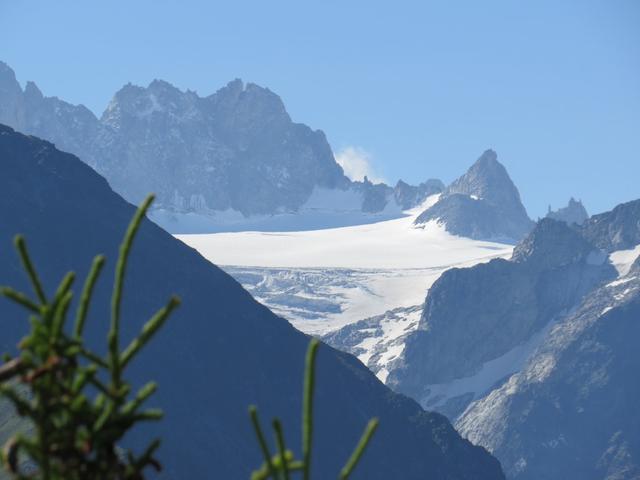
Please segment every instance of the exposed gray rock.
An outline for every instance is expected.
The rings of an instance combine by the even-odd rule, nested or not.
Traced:
[[[374,184],[365,175],[363,182],[354,182],[355,188],[361,191],[363,195],[362,211],[370,213],[381,212],[393,197],[393,189],[385,184],[384,183]]]
[[[519,192],[511,180],[504,166],[498,161],[496,152],[490,149],[484,152],[466,173],[453,182],[446,190],[446,194],[460,194],[477,197],[495,205],[503,205],[504,210],[513,210],[526,216],[526,212],[520,201]]]
[[[266,89],[236,80],[209,97],[201,98],[192,92],[182,92],[164,81],[154,81],[146,89],[129,85],[119,91],[100,120],[107,128],[98,168],[126,198],[136,200],[149,191],[155,191],[159,198],[159,206],[191,211],[224,210],[231,208],[246,215],[295,210],[306,201],[315,187],[334,188],[347,188],[349,182],[335,161],[323,133],[291,121],[279,97]]]
[[[640,384],[637,373],[640,369],[640,352],[637,347],[640,330],[640,281],[637,277],[622,284],[604,286],[590,294],[575,310],[553,328],[543,344],[521,372],[514,375],[502,386],[470,406],[457,423],[458,430],[470,440],[485,446],[500,459],[508,479],[541,479],[559,480],[568,478],[621,480],[640,478],[640,417],[637,406],[640,402]]]
[[[431,395],[430,385],[444,383],[476,374],[482,365],[507,353],[547,325],[549,321],[572,307],[596,286],[616,275],[615,269],[605,261],[606,257],[563,222],[543,218],[529,236],[515,248],[512,261],[499,259],[467,269],[452,269],[444,273],[434,284],[429,291],[418,330],[407,338],[403,364],[391,372],[388,382],[394,389],[424,401]]]
[[[58,145],[66,150],[81,156],[85,162],[96,168],[97,162],[93,147],[94,142],[100,133],[102,128],[97,118],[84,106],[73,106],[55,97],[44,97],[34,82],[27,82],[24,92],[17,81],[14,72],[5,64],[0,61],[0,123],[11,126],[17,130],[44,138]]]
[[[580,200],[576,200],[572,197],[569,201],[567,206],[554,211],[551,210],[551,206],[550,205],[546,217],[565,222],[570,225],[574,224],[581,225],[589,218],[589,216],[584,206]]]
[[[451,184],[444,192],[438,202],[420,215],[415,222],[418,227],[434,219],[443,224],[450,233],[477,239],[487,239],[507,241],[517,241],[529,232],[533,226],[520,199],[520,195],[503,165],[498,162],[496,153],[492,150],[487,150],[469,169],[466,173]]]
[[[11,68],[0,62],[0,121],[23,132],[39,136],[78,156],[104,176],[115,190],[131,202],[138,203],[149,191],[157,194],[156,208],[174,212],[210,213],[232,209],[246,216],[298,211],[316,189],[342,190],[353,189],[362,194],[362,212],[379,213],[394,199],[394,189],[384,184],[374,185],[369,182],[351,182],[337,163],[323,132],[292,121],[279,97],[268,89],[236,79],[210,96],[202,97],[191,91],[184,92],[161,80],[154,80],[146,88],[128,84],[117,92],[100,119],[82,105],[75,106],[53,97],[45,97],[33,82],[28,82],[23,92]],[[413,187],[423,192],[425,187]],[[416,202],[422,197],[416,193]],[[415,205],[405,201],[409,208]]]
[[[443,192],[445,188],[444,184],[439,179],[428,179],[427,181],[415,186],[410,185],[401,180],[399,180],[394,188],[394,196],[397,204],[406,210],[419,205],[429,196]]]
[[[585,260],[596,248],[574,230],[559,221],[546,218],[539,221],[535,229],[522,241],[515,247],[512,256],[513,262],[525,263],[538,270],[545,270],[560,267]]]
[[[387,384],[420,400],[425,408],[434,408],[455,420],[458,430],[473,442],[484,446],[499,458],[509,479],[517,480],[581,478],[614,480],[640,478],[640,415],[636,412],[640,397],[640,354],[636,346],[640,333],[640,259],[620,278],[603,251],[625,250],[640,244],[637,227],[640,216],[639,200],[616,207],[613,211],[592,217],[580,226],[546,218],[515,248],[510,261],[497,260],[467,269],[454,269],[442,275],[429,292],[418,330],[408,336],[401,365],[390,373]]]
[[[24,121],[22,117],[23,105],[22,90],[16,79],[15,74],[6,64],[0,62],[0,97],[3,101],[0,101],[0,122],[8,124],[22,124]]]
[[[640,199],[621,204],[617,206],[611,211],[596,215],[589,218],[580,228],[581,233],[590,241],[597,246],[607,251],[623,250],[633,248],[640,243]]]

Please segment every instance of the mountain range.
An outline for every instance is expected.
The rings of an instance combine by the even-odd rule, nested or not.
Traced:
[[[588,219],[580,225],[546,218],[539,221],[531,233],[515,247],[511,260],[497,259],[471,268],[447,270],[429,289],[417,330],[408,336],[403,356],[392,368],[386,383],[420,401],[423,406],[444,412],[467,438],[490,449],[501,461],[508,478],[519,479],[550,478],[636,478],[640,473],[640,419],[633,407],[640,399],[640,384],[635,373],[640,364],[640,356],[631,346],[636,335],[640,298],[640,199]]]
[[[264,417],[281,416],[287,432],[298,432],[303,359],[308,337],[255,301],[236,281],[190,248],[146,219],[137,238],[125,288],[122,328],[125,339],[139,331],[145,318],[173,292],[182,297],[183,305],[128,373],[135,386],[151,378],[161,385],[154,402],[167,413],[162,422],[133,433],[125,442],[131,446],[154,434],[165,439],[160,455],[164,463],[163,478],[243,478],[260,463],[260,451],[253,437],[246,408],[251,403],[258,404]],[[113,192],[105,180],[75,156],[59,151],[51,144],[0,125],[0,223],[0,283],[27,290],[27,284],[10,245],[13,233],[24,233],[46,289],[50,291],[70,268],[85,276],[94,254],[106,253],[110,266],[96,287],[95,300],[87,326],[88,341],[99,350],[107,337],[110,282],[119,241],[135,208]],[[357,359],[323,345],[319,354],[315,476],[329,479],[340,468],[368,418],[378,415],[381,426],[355,478],[381,478],[503,479],[499,463],[482,449],[459,437],[445,416],[423,411],[415,401],[391,392]],[[22,311],[6,301],[0,301],[0,316],[5,320],[0,345],[11,352],[28,327]]]
[[[202,233],[243,230],[296,230],[358,224],[398,217],[405,211],[421,205],[430,195],[441,194],[440,200],[415,221],[419,227],[433,220],[443,223],[451,234],[477,239],[517,242],[533,227],[518,191],[494,151],[488,150],[459,178],[447,187],[439,180],[431,179],[414,186],[400,180],[394,187],[368,181],[350,181],[338,164],[323,132],[292,121],[280,97],[268,89],[236,79],[210,96],[201,97],[192,91],[182,91],[163,80],[154,80],[146,88],[127,84],[116,93],[99,119],[83,105],[74,106],[57,98],[44,96],[34,82],[27,82],[23,90],[10,66],[0,62],[0,122],[26,133],[51,141],[63,150],[75,154],[106,178],[112,188],[130,202],[137,203],[150,191],[155,192],[158,199],[150,218],[172,233]]]
[[[209,96],[201,97],[192,91],[182,91],[163,80],[154,80],[146,88],[128,84],[118,90],[99,119],[83,105],[74,106],[56,97],[45,97],[35,83],[28,82],[23,90],[10,67],[0,61],[0,122],[26,133],[51,141],[63,150],[75,154],[107,179],[112,188],[130,202],[138,203],[152,190],[157,196],[154,220],[175,233],[231,229],[261,217],[297,213],[303,210],[309,215],[327,211],[338,217],[350,214],[348,220],[332,219],[333,223],[361,221],[363,214],[394,214],[419,204],[429,195],[442,191],[444,185],[438,180],[429,180],[414,187],[401,181],[394,187],[363,181],[350,181],[336,162],[324,133],[291,120],[280,97],[268,89],[236,79]],[[328,219],[314,220],[324,226]]]
[[[46,142],[0,127],[1,241],[7,246],[11,234],[20,230],[32,238],[49,286],[69,267],[84,272],[97,249],[114,258],[119,237],[133,208],[122,199],[137,202],[149,191],[157,191],[159,202],[150,219],[172,233],[248,232],[172,237],[149,221],[144,224],[130,280],[137,294],[127,299],[129,335],[155,304],[174,291],[184,297],[185,307],[148,355],[144,369],[131,371],[137,380],[157,377],[162,387],[158,400],[169,416],[158,432],[166,437],[167,478],[201,478],[213,460],[224,459],[226,478],[243,477],[259,460],[243,408],[257,402],[268,415],[285,415],[285,428],[296,431],[302,354],[308,338],[252,298],[235,280],[256,298],[308,334],[321,336],[328,344],[357,356],[378,378],[351,356],[323,345],[319,381],[325,384],[319,450],[325,461],[316,474],[326,479],[369,416],[380,415],[384,424],[359,478],[502,478],[499,464],[480,445],[498,458],[507,477],[514,480],[579,478],[616,480],[640,478],[640,425],[637,339],[640,310],[640,199],[620,205],[611,211],[589,216],[582,202],[574,200],[534,222],[527,213],[517,188],[494,150],[486,150],[464,174],[447,186],[434,178],[415,186],[399,181],[394,187],[346,178],[323,133],[292,121],[279,97],[266,88],[236,80],[206,98],[156,79],[146,88],[128,85],[118,91],[100,119],[85,108],[43,95],[31,81],[22,89],[11,69],[0,62],[0,120],[25,133],[41,136],[83,159],[62,153]],[[0,283],[20,283],[16,260],[0,248]],[[1,345],[10,349],[20,336],[20,324],[8,323]],[[107,318],[98,314],[91,334],[94,342],[101,340]],[[98,293],[100,311],[107,309],[106,284]],[[16,312],[2,302],[0,315],[12,319]],[[234,280],[199,254],[234,276]]]
[[[449,268],[440,275],[428,290],[423,306],[391,308],[383,314],[355,322],[325,335],[324,339],[336,347],[357,355],[389,386],[418,400],[424,407],[446,414],[465,438],[484,446],[499,458],[508,479],[640,479],[640,418],[635,407],[640,399],[640,383],[637,376],[640,358],[636,348],[640,299],[640,199],[577,223],[546,218],[539,220],[531,232],[516,245],[510,258],[498,258],[466,268]]]

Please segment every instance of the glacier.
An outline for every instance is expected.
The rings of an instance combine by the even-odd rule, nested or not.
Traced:
[[[236,278],[254,297],[303,332],[322,337],[331,344],[353,353],[384,381],[394,361],[401,356],[405,335],[417,327],[423,303],[430,286],[445,271],[454,267],[467,267],[499,257],[508,259],[512,252],[512,245],[469,239],[448,233],[443,225],[435,220],[419,229],[414,226],[416,217],[435,203],[439,195],[433,195],[418,207],[401,212],[399,218],[385,219],[366,224],[311,230],[287,231],[248,231],[201,234],[179,234],[175,236]],[[345,343],[330,335],[346,327],[358,333]]]

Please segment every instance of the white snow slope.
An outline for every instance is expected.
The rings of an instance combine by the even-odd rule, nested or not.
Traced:
[[[225,233],[177,235],[177,237],[238,279],[257,299],[288,320],[297,328],[307,333],[321,335],[366,318],[381,314],[399,307],[421,306],[430,286],[447,268],[469,266],[498,257],[509,257],[513,246],[452,236],[434,221],[422,229],[413,228],[413,220],[438,198],[433,195],[420,207],[404,213],[404,217],[370,224],[320,230],[287,232],[264,232],[256,231]],[[364,352],[361,356],[365,361],[371,352]]]

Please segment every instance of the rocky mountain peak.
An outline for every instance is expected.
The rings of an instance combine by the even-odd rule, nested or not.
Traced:
[[[573,224],[580,225],[589,218],[589,216],[584,206],[580,200],[576,200],[572,196],[566,206],[552,212],[550,205],[546,216],[553,219],[566,222],[570,225]]]
[[[9,66],[0,61],[0,123],[9,123],[21,126],[23,122],[22,107],[22,89],[16,78],[14,71]]]
[[[475,164],[484,168],[490,168],[500,164],[497,160],[497,153],[492,149],[486,149],[483,153],[478,159]]]
[[[160,79],[154,79],[148,84],[147,90],[154,92],[170,92],[181,93],[179,89],[170,83],[164,80]]]
[[[519,193],[512,181],[506,169],[497,159],[497,153],[490,149],[485,151],[469,169],[466,173],[452,183],[447,189],[447,193],[452,194],[462,194],[485,200],[496,205],[510,206],[524,210],[522,206]]]
[[[155,79],[146,88],[130,84],[125,85],[115,95],[99,121],[104,125],[110,127],[111,132],[125,132],[129,136],[141,135],[150,136],[156,135],[149,130],[176,128],[181,128],[185,125],[189,125],[203,116],[199,106],[202,100],[193,92],[189,91],[184,92],[168,82]]]
[[[348,179],[336,161],[324,133],[292,121],[280,97],[267,88],[235,79],[211,95],[202,98],[192,91],[184,91],[165,81],[156,79],[146,86],[124,85],[113,97],[100,119],[82,105],[75,106],[54,97],[44,97],[35,84],[29,82],[24,93],[7,64],[0,64],[0,122],[22,131],[51,141],[64,150],[75,154],[107,178],[112,188],[131,202],[137,203],[150,191],[157,193],[156,207],[179,213],[192,212],[210,216],[219,211],[234,210],[246,216],[298,211],[317,189],[353,189],[363,198],[362,211],[379,213],[393,198],[393,189],[385,185],[361,187]],[[431,185],[410,187],[402,203],[410,209],[435,187]]]
[[[512,260],[516,262],[527,262],[541,268],[552,268],[577,262],[582,260],[596,250],[594,246],[582,237],[579,233],[564,222],[549,218],[545,218],[540,220],[530,234],[514,248]]]
[[[6,63],[0,61],[0,92],[21,92],[22,90],[16,78],[15,73]]]
[[[239,78],[236,78],[228,83],[210,97],[225,98],[238,98],[241,93],[245,90],[245,86],[243,80]]]
[[[447,231],[454,234],[477,239],[488,239],[512,242],[520,240],[533,226],[520,199],[519,193],[504,167],[497,159],[497,154],[492,150],[486,150],[469,169],[466,173],[453,182],[443,193],[438,202],[424,212],[416,219],[415,224],[420,227],[433,220],[445,225]]]
[[[213,121],[221,128],[235,132],[242,131],[246,132],[259,130],[263,131],[265,127],[276,129],[287,129],[292,122],[280,97],[270,90],[253,83],[245,83],[240,79],[235,79],[211,95],[203,99],[204,107]]]
[[[591,216],[580,228],[583,235],[595,245],[605,250],[610,251],[634,248],[636,245],[640,244],[640,199],[621,204],[617,206],[611,211],[596,215]]]
[[[24,93],[27,100],[31,100],[40,101],[44,99],[44,95],[38,87],[33,81],[27,81],[25,88]]]

